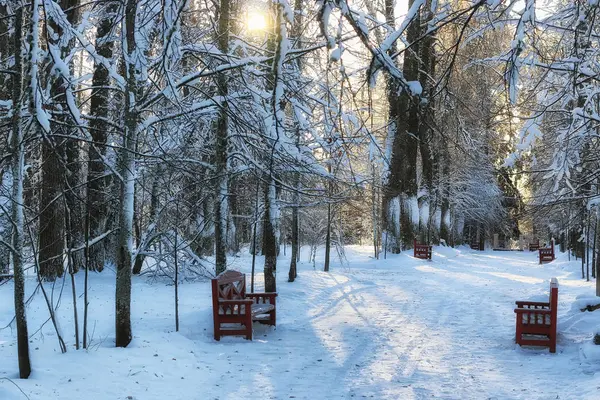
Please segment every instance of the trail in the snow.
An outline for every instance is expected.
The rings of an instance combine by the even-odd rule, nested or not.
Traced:
[[[504,253],[436,248],[432,262],[417,260],[405,254],[389,256],[387,260],[371,260],[369,248],[348,248],[350,269],[334,265],[330,274],[315,270],[308,263],[300,264],[298,281],[288,284],[284,268],[280,266],[277,329],[256,325],[252,343],[240,337],[227,337],[216,343],[213,338],[210,284],[206,282],[180,285],[180,332],[174,332],[172,287],[134,279],[133,312],[134,342],[126,349],[114,349],[114,277],[93,274],[90,285],[94,347],[88,352],[72,351],[71,304],[63,301],[59,314],[70,349],[66,355],[57,354],[52,328],[47,326],[31,338],[35,372],[32,378],[18,383],[32,400],[89,398],[104,400],[130,397],[136,400],[187,400],[255,398],[274,399],[339,400],[361,398],[398,400],[455,399],[591,400],[600,398],[600,370],[580,347],[590,340],[590,323],[596,315],[569,312],[577,294],[592,292],[593,283],[580,280],[575,264],[565,260],[540,266],[534,253]],[[547,349],[522,349],[514,346],[514,300],[547,296],[547,281],[555,275],[560,280],[558,353],[550,355]],[[0,375],[16,371],[16,339],[12,331],[0,331]],[[42,300],[36,297],[27,311],[30,327],[40,326],[48,317]],[[11,320],[11,291],[0,287],[0,321]],[[0,399],[21,399],[15,388],[0,380]],[[233,259],[233,267],[249,273],[249,258]],[[257,273],[257,292],[264,283]],[[29,291],[35,288],[36,281],[30,281]]]

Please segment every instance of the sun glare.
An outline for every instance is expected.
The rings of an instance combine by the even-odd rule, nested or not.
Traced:
[[[265,16],[262,14],[256,13],[252,13],[248,15],[247,25],[249,30],[252,31],[260,31],[265,30],[267,26]]]

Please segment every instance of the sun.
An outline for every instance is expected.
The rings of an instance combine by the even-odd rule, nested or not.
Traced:
[[[252,13],[248,15],[247,24],[248,30],[253,31],[261,31],[266,29],[267,27],[267,23],[264,15],[259,13]]]

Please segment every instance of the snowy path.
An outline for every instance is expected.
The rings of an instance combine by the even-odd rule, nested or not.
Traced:
[[[578,336],[577,319],[563,317],[578,293],[593,293],[593,283],[577,279],[576,263],[558,262],[540,267],[533,253],[510,253],[437,250],[433,262],[420,261],[403,254],[378,261],[368,258],[368,249],[352,248],[349,252],[350,268],[337,267],[330,273],[315,271],[308,264],[303,266],[296,284],[285,283],[285,274],[279,275],[278,329],[258,326],[253,343],[232,336],[213,342],[209,284],[204,283],[185,285],[181,288],[182,332],[173,333],[171,287],[137,281],[134,292],[134,341],[128,350],[112,349],[112,279],[96,277],[92,304],[97,322],[96,348],[88,353],[71,351],[65,355],[57,355],[50,327],[44,327],[44,337],[35,336],[33,361],[36,372],[31,380],[17,382],[32,399],[79,399],[84,395],[94,399],[212,399],[258,398],[285,399],[346,399],[357,398],[394,399],[600,399],[600,367],[587,365],[577,345],[590,339],[588,330]],[[547,295],[547,281],[555,275],[560,281],[558,354],[550,355],[547,350],[521,349],[514,346],[514,300]],[[0,331],[0,359],[15,360],[14,332]],[[24,398],[10,385],[0,379],[0,399]],[[5,286],[0,288],[0,323],[7,319]],[[30,308],[30,319],[43,320],[43,307],[34,302]],[[15,363],[0,363],[0,377],[15,371]],[[248,259],[236,259],[232,268],[246,269]],[[64,304],[65,326],[71,313]],[[98,316],[100,308],[107,314]],[[279,263],[285,272],[285,261]]]

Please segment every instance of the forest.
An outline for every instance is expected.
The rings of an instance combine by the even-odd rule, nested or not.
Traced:
[[[600,79],[600,2],[591,0],[0,0],[0,292],[11,287],[10,326],[17,348],[19,378],[31,375],[29,339],[39,328],[28,323],[27,313],[34,296],[44,303],[44,317],[56,335],[62,353],[69,347],[57,316],[60,301],[71,303],[76,348],[89,349],[93,328],[88,325],[89,282],[108,274],[112,282],[114,316],[112,346],[127,347],[135,337],[132,280],[144,279],[179,290],[188,283],[205,282],[240,260],[267,292],[277,292],[283,283],[297,286],[301,264],[310,271],[350,268],[354,248],[361,247],[370,260],[393,260],[412,251],[414,243],[427,243],[443,250],[468,246],[514,250],[536,240],[541,245],[557,244],[557,252],[578,265],[576,275],[589,283],[600,273]],[[588,293],[600,296],[600,278]]]

